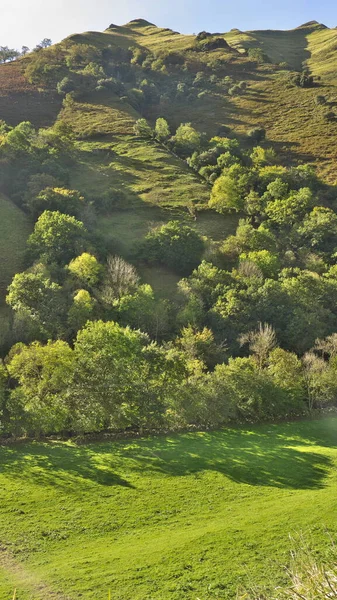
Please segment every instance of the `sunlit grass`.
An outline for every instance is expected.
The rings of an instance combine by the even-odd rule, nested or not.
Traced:
[[[299,531],[310,531],[317,554],[324,553],[330,543],[326,530],[333,536],[337,533],[336,514],[337,418],[317,421],[236,429],[114,442],[108,441],[81,446],[59,442],[23,444],[5,447],[0,451],[2,500],[0,508],[0,538],[2,544],[34,579],[73,600],[106,598],[109,588],[112,600],[182,599],[234,598],[238,584],[248,586],[250,581],[272,588],[287,583],[282,565],[287,563],[291,546],[289,536]],[[26,596],[21,592],[23,580],[5,572],[0,580],[0,596],[10,598],[16,586],[20,600],[30,598],[27,579]]]

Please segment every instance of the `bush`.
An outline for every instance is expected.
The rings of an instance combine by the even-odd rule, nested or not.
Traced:
[[[269,63],[270,61],[269,57],[265,54],[261,48],[249,48],[248,51],[248,57],[260,64],[263,63]]]
[[[191,227],[182,225],[176,221],[170,221],[169,223],[149,233],[140,247],[139,255],[142,259],[151,264],[158,263],[163,264],[182,274],[189,274],[193,269],[197,267],[201,260],[202,254],[205,248],[204,242],[200,235]]]
[[[145,138],[152,138],[153,136],[153,131],[145,118],[142,118],[137,120],[134,126],[134,132],[137,136]]]
[[[265,129],[261,127],[257,127],[248,131],[248,137],[255,143],[259,143],[264,140],[265,140],[266,136],[266,131]]]

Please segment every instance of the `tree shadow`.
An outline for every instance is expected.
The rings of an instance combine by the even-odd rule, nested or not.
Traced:
[[[265,486],[292,489],[319,489],[324,487],[324,481],[331,463],[330,458],[313,450],[313,441],[294,436],[276,434],[276,426],[270,426],[270,431],[237,429],[228,429],[217,432],[208,432],[180,435],[173,435],[169,437],[138,441],[121,449],[121,454],[133,460],[133,469],[139,472],[151,471],[172,476],[183,476],[210,471],[216,471],[236,482],[257,486]],[[110,453],[112,449],[111,445],[100,445],[100,452]]]
[[[76,492],[91,484],[106,486],[121,486],[131,488],[135,487],[125,479],[116,473],[113,462],[112,457],[101,457],[97,452],[85,447],[78,447],[59,442],[33,442],[29,444],[21,444],[0,448],[0,472],[10,477],[21,477],[35,484],[48,485],[63,488]]]
[[[126,468],[131,480],[142,475],[181,477],[192,475],[196,477],[208,471],[214,471],[240,484],[287,489],[321,489],[325,487],[325,481],[333,461],[318,448],[337,448],[337,418],[306,422],[258,426],[250,428],[225,429],[214,432],[201,432],[108,442],[92,443],[85,446],[77,446],[59,442],[36,442],[0,448],[0,472],[14,478],[22,477],[36,484],[60,487],[74,493],[82,491],[91,485],[120,486],[135,489],[133,485],[122,476]]]

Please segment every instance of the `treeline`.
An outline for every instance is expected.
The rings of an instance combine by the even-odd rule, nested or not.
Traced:
[[[16,59],[27,55],[30,51],[29,47],[25,46],[22,46],[21,51],[16,49],[10,48],[7,46],[0,46],[0,64],[4,63],[11,62]],[[43,49],[50,47],[52,42],[49,38],[44,38],[33,50],[33,52],[37,52]]]
[[[142,332],[123,327],[114,322],[96,321],[89,323],[78,332],[73,346],[61,340],[26,345],[19,343],[12,348],[1,367],[0,374],[0,401],[1,431],[3,435],[32,435],[89,432],[110,429],[172,429],[189,425],[213,427],[230,423],[285,418],[308,414],[312,409],[336,405],[337,395],[337,344],[336,335],[318,343],[314,351],[306,354],[301,361],[295,354],[277,347],[275,333],[269,326],[263,325],[243,338],[249,343],[250,356],[246,358],[230,358],[227,364],[219,364],[211,371],[206,371],[206,362],[213,363],[219,351],[209,330],[196,331],[191,327],[185,328],[174,342],[162,345],[153,342]]]

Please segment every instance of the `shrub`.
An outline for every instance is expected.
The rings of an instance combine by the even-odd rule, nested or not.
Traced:
[[[266,138],[266,130],[262,127],[258,127],[250,130],[247,135],[252,141],[256,143],[260,143],[262,141]]]
[[[137,120],[134,126],[134,132],[137,136],[145,138],[152,138],[153,136],[153,131],[145,118],[142,118]]]
[[[160,263],[166,265],[178,272],[183,274],[187,274],[197,267],[200,262],[205,246],[204,242],[200,235],[192,228],[186,225],[182,225],[176,221],[171,221],[163,226],[150,232],[146,237],[140,247],[139,254],[141,258],[150,263]]]

